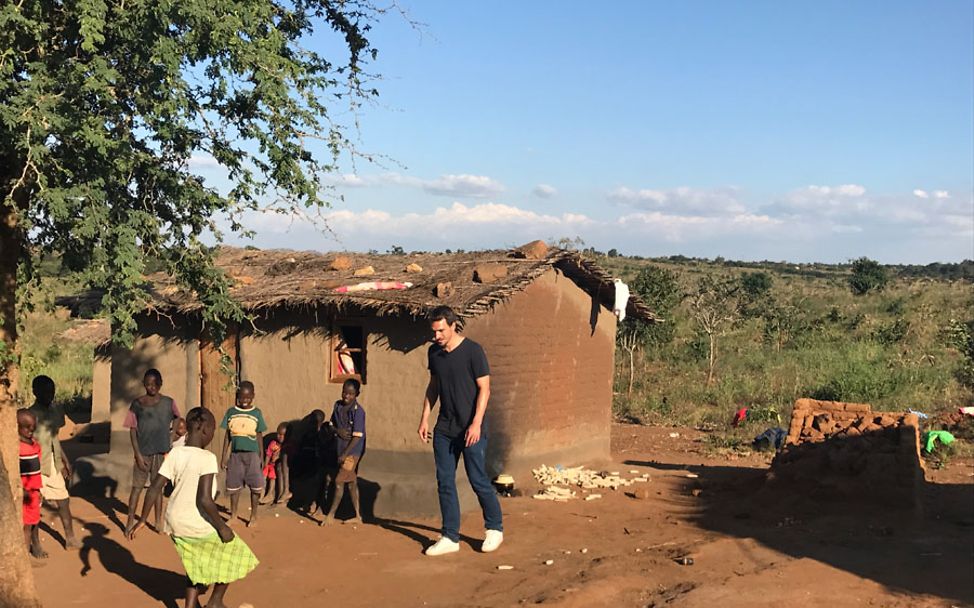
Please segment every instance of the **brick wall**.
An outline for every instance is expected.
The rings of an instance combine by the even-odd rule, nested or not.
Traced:
[[[566,465],[607,459],[609,454],[614,346],[616,318],[601,306],[594,309],[594,329],[592,297],[553,269],[491,313],[471,320],[465,333],[481,343],[487,352],[491,368],[492,390],[488,421],[491,426],[491,464],[494,471],[524,472],[542,463]]]
[[[862,404],[800,399],[795,404],[785,446],[772,463],[770,478],[774,483],[789,483],[791,487],[812,492],[821,498],[840,497],[886,502],[894,506],[915,506],[917,490],[924,477],[919,440],[919,419],[913,414],[874,412],[868,404]]]

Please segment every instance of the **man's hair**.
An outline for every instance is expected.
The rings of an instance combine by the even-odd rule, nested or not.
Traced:
[[[346,387],[351,386],[355,391],[357,395],[361,393],[361,383],[356,379],[348,379],[343,382],[343,392]]]
[[[46,387],[54,387],[55,385],[53,379],[48,376],[44,375],[39,375],[34,378],[32,382],[32,392],[36,395],[38,391],[39,391]]]
[[[145,378],[154,377],[161,386],[163,382],[162,374],[159,370],[154,368],[151,368],[146,371],[144,375],[144,380]]]
[[[459,318],[455,311],[450,306],[436,306],[428,315],[428,321],[432,323],[440,320],[445,321],[449,326],[458,323]]]
[[[238,392],[248,388],[251,392],[255,392],[255,387],[253,382],[249,381],[242,381],[239,386]]]
[[[200,428],[205,425],[210,419],[215,423],[215,419],[212,413],[207,409],[203,407],[194,407],[186,415],[185,421],[187,429],[196,428]]]

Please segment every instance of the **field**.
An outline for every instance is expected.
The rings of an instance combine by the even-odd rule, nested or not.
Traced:
[[[974,318],[974,290],[969,280],[946,280],[888,268],[892,279],[885,289],[855,296],[849,288],[849,266],[749,264],[680,259],[645,260],[602,256],[597,260],[630,283],[647,266],[670,271],[678,283],[679,301],[665,321],[674,326],[672,341],[659,346],[647,345],[634,351],[634,382],[629,389],[629,353],[623,349],[618,350],[614,408],[619,419],[655,424],[680,424],[721,431],[713,436],[717,444],[735,445],[771,426],[784,426],[795,398],[806,397],[869,403],[878,410],[901,411],[911,409],[934,415],[972,404],[971,386],[961,381],[963,368],[970,363],[956,346],[951,334]],[[771,286],[757,310],[726,326],[724,334],[718,337],[713,381],[708,385],[708,341],[691,315],[687,297],[703,279],[735,278],[764,273]],[[734,432],[727,427],[736,409],[749,407],[748,420],[742,429]]]

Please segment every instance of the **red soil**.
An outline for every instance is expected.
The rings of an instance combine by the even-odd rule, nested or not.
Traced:
[[[494,554],[477,553],[482,525],[477,512],[464,517],[462,532],[469,536],[459,554],[427,559],[420,551],[436,534],[436,521],[388,521],[373,525],[323,527],[285,510],[264,509],[259,527],[234,526],[262,561],[255,573],[229,589],[230,606],[249,602],[257,608],[276,606],[516,606],[523,603],[556,606],[826,606],[959,606],[974,603],[974,462],[955,459],[945,471],[928,471],[918,510],[896,511],[836,503],[813,503],[784,489],[762,490],[762,477],[770,458],[760,455],[737,458],[707,455],[696,430],[614,425],[613,448],[618,471],[640,470],[652,475],[645,498],[630,498],[620,491],[603,491],[601,500],[560,503],[531,500],[532,480],[517,480],[528,496],[503,499],[506,543]],[[183,570],[169,539],[146,531],[129,543],[110,517],[125,517],[111,508],[122,503],[72,499],[74,515],[87,529],[84,551],[64,551],[50,535],[41,535],[51,557],[34,570],[45,606],[181,606]],[[694,565],[679,565],[674,558],[692,556]],[[501,564],[513,566],[513,570],[497,571]]]

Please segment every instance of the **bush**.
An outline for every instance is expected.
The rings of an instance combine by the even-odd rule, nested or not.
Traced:
[[[889,279],[885,268],[877,262],[864,257],[855,260],[852,264],[852,275],[849,279],[849,285],[853,293],[857,295],[863,295],[871,291],[878,291],[883,289],[887,284]]]

